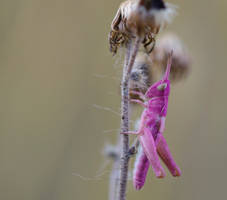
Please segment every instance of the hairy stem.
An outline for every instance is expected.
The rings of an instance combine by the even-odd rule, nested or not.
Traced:
[[[109,188],[109,200],[116,200],[119,193],[119,189],[120,173],[119,168],[120,170],[120,156],[119,154],[119,159],[115,159],[113,163],[112,169],[110,177]],[[129,61],[131,48],[131,42],[130,42],[127,47],[127,49],[125,57],[124,66],[127,66]],[[121,136],[119,133],[117,140],[117,147],[120,148],[121,144]]]
[[[131,45],[127,46],[129,54],[127,52],[126,59],[124,65],[123,72],[121,88],[121,98],[122,96],[121,103],[121,132],[128,132],[129,130],[129,79],[131,71],[133,67],[134,62],[139,49],[140,42],[140,38],[138,36],[135,41],[133,49],[131,49]],[[129,152],[129,139],[128,135],[122,133],[121,138],[121,155],[120,176],[120,185],[119,191],[118,200],[125,200],[126,198],[126,192],[127,184],[128,172]],[[128,62],[127,59],[128,55],[130,54]]]

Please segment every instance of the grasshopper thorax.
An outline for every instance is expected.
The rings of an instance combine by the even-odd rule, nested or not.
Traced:
[[[161,80],[157,82],[150,87],[147,91],[145,95],[148,99],[150,99],[154,97],[158,97],[169,96],[170,90],[170,81],[168,80]]]

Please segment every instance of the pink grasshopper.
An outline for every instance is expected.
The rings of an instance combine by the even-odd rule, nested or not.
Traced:
[[[138,95],[145,101],[145,103],[139,100],[132,100],[132,101],[140,104],[145,108],[142,114],[140,123],[139,130],[135,132],[130,131],[122,134],[134,134],[138,135],[138,138],[142,147],[142,151],[141,151],[137,160],[136,168],[134,171],[134,179],[133,177],[134,186],[137,190],[142,188],[144,184],[149,164],[151,165],[156,176],[156,177],[161,178],[165,177],[165,173],[163,168],[160,163],[158,156],[158,154],[166,165],[173,176],[180,176],[181,172],[179,168],[174,161],[167,144],[165,139],[162,134],[164,131],[166,114],[167,116],[168,99],[170,91],[170,84],[169,75],[172,62],[172,52],[168,59],[166,71],[162,79],[151,86],[147,91],[145,95],[139,92],[132,92]]]

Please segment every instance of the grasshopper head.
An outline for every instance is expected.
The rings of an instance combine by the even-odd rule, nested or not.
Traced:
[[[166,72],[161,80],[153,84],[147,91],[145,95],[147,98],[160,97],[164,96],[168,96],[170,92],[170,82],[169,77],[172,61],[172,56],[173,52],[171,50],[171,52],[168,59],[167,64]]]

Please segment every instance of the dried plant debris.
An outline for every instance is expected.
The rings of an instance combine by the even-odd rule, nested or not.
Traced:
[[[129,86],[130,90],[130,97],[132,99],[140,99],[138,95],[134,93],[131,92],[132,91],[137,91],[141,92],[145,94],[148,88],[152,83],[153,82],[152,77],[151,68],[152,70],[152,63],[151,59],[148,55],[143,52],[139,52],[137,56],[134,64],[133,69],[130,76]]]
[[[165,70],[165,68],[167,61],[168,53],[172,50],[174,50],[172,67],[171,69],[170,76],[170,80],[176,82],[180,80],[181,80],[187,76],[190,70],[191,63],[191,59],[190,57],[187,49],[183,43],[175,34],[171,33],[167,33],[158,39],[154,50],[150,56],[151,56],[153,62],[153,66],[154,66],[161,70],[162,74]]]
[[[113,20],[111,26],[111,30],[109,34],[110,51],[114,54],[116,54],[119,46],[123,46],[127,45],[129,41],[133,39],[137,36],[141,37],[141,39],[147,52],[150,53],[155,45],[155,36],[159,33],[160,29],[166,26],[170,22],[172,18],[175,14],[175,6],[164,2],[163,0],[127,0],[121,4],[114,19]]]
[[[168,53],[172,50],[174,50],[173,57],[172,65],[170,75],[170,80],[175,83],[181,80],[186,77],[189,73],[191,64],[191,59],[187,50],[185,46],[181,40],[174,34],[168,33],[164,35],[158,40],[157,39],[157,44],[153,52],[149,55],[145,53],[141,50],[138,54],[135,61],[132,72],[131,72],[129,85],[130,91],[130,99],[137,99],[141,100],[140,96],[131,91],[135,91],[142,92],[144,95],[146,91],[151,85],[159,76],[165,72],[167,63]]]

